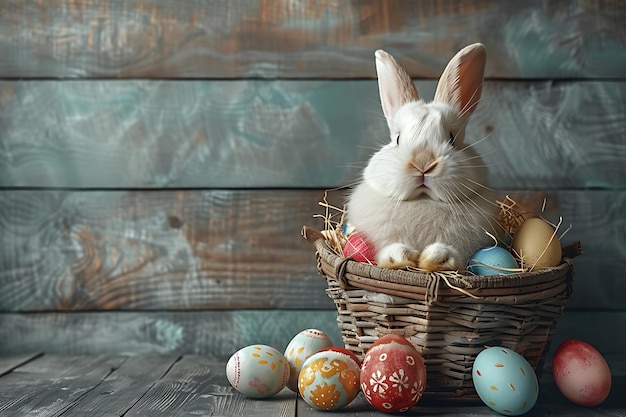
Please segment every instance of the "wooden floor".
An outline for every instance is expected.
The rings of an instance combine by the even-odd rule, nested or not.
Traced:
[[[226,379],[224,361],[197,356],[67,356],[47,354],[0,357],[0,416],[7,416],[197,416],[243,416],[268,417],[297,416],[302,417],[338,415],[345,416],[385,416],[375,411],[360,396],[346,408],[335,413],[313,410],[287,388],[268,400],[254,400],[243,397],[229,385]],[[588,416],[592,415],[611,416],[626,416],[626,379],[621,372],[614,380],[611,395],[600,407],[590,409],[578,407],[565,400],[550,381],[543,379],[538,403],[528,416]],[[404,416],[490,416],[498,414],[481,405],[437,404],[419,404]]]

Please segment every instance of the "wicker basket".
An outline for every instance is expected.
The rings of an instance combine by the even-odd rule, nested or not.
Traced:
[[[516,351],[524,356],[535,370],[540,371],[559,318],[572,291],[573,267],[569,258],[565,258],[558,267],[531,272],[499,276],[458,276],[385,269],[337,256],[319,231],[305,227],[302,235],[315,245],[318,271],[327,283],[327,293],[334,301],[338,315],[337,320],[345,346],[362,359],[372,343],[384,334],[395,333],[405,336],[423,355],[427,371],[426,398],[479,400],[472,382],[472,365],[477,354],[487,346],[504,346]]]

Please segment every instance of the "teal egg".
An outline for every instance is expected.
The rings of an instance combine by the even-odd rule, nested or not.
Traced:
[[[511,415],[516,416],[524,414],[530,411],[536,403],[539,392],[538,380],[532,367],[524,357],[512,350],[502,347],[490,347],[480,352],[475,359],[472,370],[472,380],[476,391],[482,401],[491,409],[503,415]]]
[[[516,273],[516,271],[509,271],[505,269],[517,269],[518,265],[516,260],[510,252],[503,248],[498,246],[483,248],[473,254],[468,263],[467,270],[474,275],[502,275]]]

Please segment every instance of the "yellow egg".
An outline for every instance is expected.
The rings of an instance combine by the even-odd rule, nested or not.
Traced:
[[[521,225],[515,234],[511,244],[511,248],[515,255],[519,257],[523,266],[533,269],[539,269],[557,266],[561,262],[562,254],[562,250],[560,242],[553,226],[541,218],[529,218]]]

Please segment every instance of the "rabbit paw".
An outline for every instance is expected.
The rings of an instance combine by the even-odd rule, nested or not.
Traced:
[[[414,250],[402,243],[395,243],[383,247],[379,252],[377,258],[377,265],[384,268],[397,269],[409,267],[417,267],[420,255],[418,251]]]
[[[464,266],[460,264],[461,257],[456,249],[448,245],[437,242],[427,246],[422,252],[418,261],[418,267],[421,269],[434,272],[437,271],[462,270]]]

